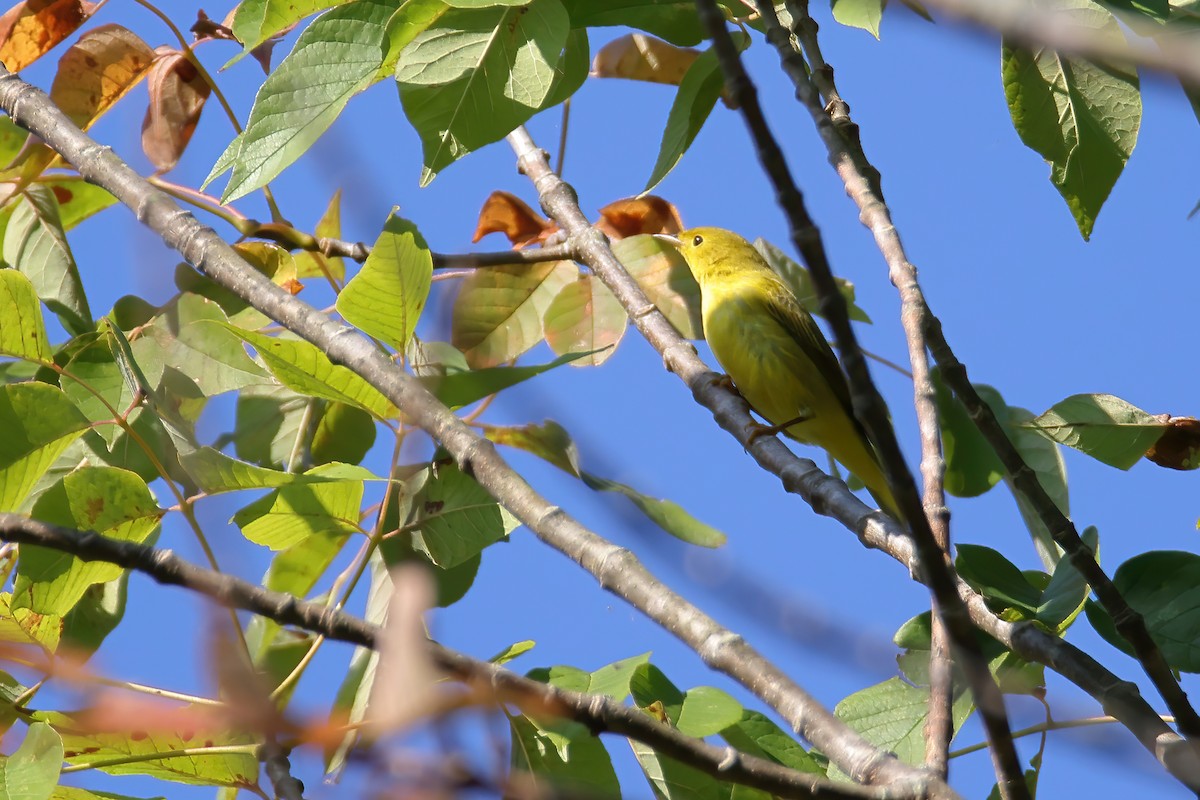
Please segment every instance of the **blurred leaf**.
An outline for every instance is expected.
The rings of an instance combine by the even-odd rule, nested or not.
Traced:
[[[611,249],[649,298],[683,337],[692,340],[703,338],[700,289],[678,249],[649,236],[639,235],[613,242]]]
[[[114,540],[141,543],[147,540],[157,528],[163,514],[143,480],[130,472],[109,467],[83,467],[63,477],[61,481],[40,496],[32,509],[32,517],[49,523],[84,531],[94,531]],[[60,550],[27,545],[22,547],[13,591],[13,608],[30,608],[37,613],[64,616],[72,609],[90,585],[117,580],[124,571],[120,566],[102,561],[84,561]]]
[[[660,183],[675,167],[691,145],[711,113],[724,87],[724,77],[714,49],[710,49],[699,55],[683,77],[669,113],[656,162],[643,190],[647,193]],[[739,53],[749,46],[749,37],[735,31],[733,39]]]
[[[620,78],[668,85],[679,86],[700,54],[695,49],[679,47],[659,39],[639,33],[630,33],[612,40],[599,49],[592,63],[591,72],[592,77],[605,78]]]
[[[466,356],[469,364],[474,368],[495,366],[514,359],[531,348],[543,339],[543,316],[557,294],[579,276],[578,268],[569,260],[531,264],[518,264],[476,270],[462,282],[453,308],[452,341]]]
[[[0,429],[5,433],[0,438],[0,512],[16,511],[41,476],[58,458],[70,444],[84,433],[89,422],[58,388],[46,384],[29,382],[0,387]]]
[[[767,262],[784,280],[801,305],[813,315],[822,316],[815,286],[807,269],[787,256],[782,250],[763,239],[755,239],[754,245]],[[840,278],[835,278],[840,292],[845,300],[850,319],[859,322],[871,323],[871,319],[855,302],[856,296],[854,286],[850,281]]]
[[[1046,435],[1050,439],[1078,450],[1106,464],[1125,470],[1130,469],[1159,438],[1167,427],[1165,422],[1112,395],[1102,394],[1078,394],[1061,401],[1030,422],[1028,426]]]
[[[94,13],[98,4],[84,0],[23,0],[10,8],[0,19],[0,60],[10,72],[19,72],[63,41],[76,30]]]
[[[1113,577],[1113,584],[1131,608],[1142,616],[1146,626],[1170,666],[1176,670],[1193,673],[1200,672],[1200,653],[1195,646],[1200,634],[1200,555],[1181,551],[1151,551],[1134,556],[1122,564]],[[1086,608],[1087,615],[1097,632],[1111,644],[1127,654],[1132,654],[1132,648],[1116,630],[1106,611],[1096,603],[1089,601]]]
[[[567,431],[559,423],[547,419],[541,424],[529,424],[521,426],[483,426],[481,431],[484,436],[495,443],[518,448],[534,454],[575,477],[580,477],[578,450]]]
[[[298,278],[315,277],[327,274],[340,283],[345,277],[345,266],[343,257],[327,256],[320,253],[302,251],[294,254]],[[318,238],[341,239],[342,235],[341,222],[341,200],[342,192],[340,188],[334,193],[321,217],[316,223],[314,229],[314,236]]]
[[[23,273],[13,269],[0,269],[0,354],[43,363],[51,362],[53,356],[35,287]]]
[[[382,394],[354,372],[341,365],[334,365],[320,349],[305,341],[274,337],[229,326],[229,330],[244,341],[252,345],[276,378],[286,386],[300,393],[356,406],[379,418],[395,417],[399,411]]]
[[[1141,120],[1140,84],[1137,74],[1128,67],[1098,63],[1062,55],[1047,48],[1032,52],[1006,40],[1002,51],[1002,73],[1008,105],[1015,128],[1025,144],[1040,154],[1051,166],[1051,181],[1066,201],[1084,239],[1089,239],[1098,213],[1134,149]],[[1098,41],[1125,47],[1125,37],[1111,13],[1089,0],[1066,0],[1055,13]]]
[[[589,356],[572,361],[573,366],[599,366],[612,355],[628,327],[628,314],[608,288],[591,275],[579,275],[574,282],[562,288],[546,309],[544,319],[546,341],[554,352],[561,356],[572,353],[589,352]]]
[[[42,722],[34,722],[30,726],[20,746],[8,757],[0,760],[0,799],[5,800],[48,800],[58,783],[64,756],[63,742],[56,731],[50,726]]]
[[[618,493],[626,497],[653,522],[665,531],[685,542],[696,545],[711,548],[723,546],[728,538],[722,532],[696,519],[684,509],[673,501],[654,498],[645,495],[626,485],[605,479],[583,472],[581,477],[585,484],[594,490]]]
[[[880,24],[885,0],[830,0],[834,19],[846,26],[858,28],[868,31],[878,40],[880,32]]]
[[[525,640],[508,646],[487,660],[492,664],[503,665],[534,649],[536,643],[531,640]]]
[[[445,568],[456,566],[475,556],[489,545],[506,536],[520,524],[476,481],[453,465],[441,465],[426,480],[414,499],[412,514],[403,528],[414,532],[414,547],[426,554],[435,565]]]
[[[129,574],[126,570],[118,579],[88,587],[81,598],[62,619],[61,647],[74,658],[84,658],[95,653],[108,635],[114,630],[123,618],[127,602],[127,586]]]
[[[356,464],[361,462],[375,442],[377,432],[374,420],[365,412],[353,406],[337,402],[328,404],[313,434],[310,450],[312,462],[317,465],[333,462]]]
[[[53,191],[46,186],[32,185],[18,200],[4,235],[2,252],[3,260],[25,274],[36,288],[39,298],[58,316],[69,333],[78,334],[94,329],[94,324],[77,266],[65,236]]]
[[[500,139],[540,110],[554,85],[555,70],[573,23],[558,0],[534,0],[520,7],[496,6],[477,8],[452,8],[413,38],[400,54],[395,74],[406,116],[422,138],[424,162],[420,183],[426,186],[439,171],[468,153]]]
[[[462,407],[555,368],[594,355],[586,351],[567,354],[541,365],[494,367],[464,371],[449,371],[443,376],[427,376],[420,379],[442,403],[454,409]]]
[[[432,257],[424,240],[413,223],[395,216],[394,212],[389,217],[362,268],[339,293],[336,305],[338,312],[349,322],[369,335],[402,352],[411,338],[428,296],[432,277]]]

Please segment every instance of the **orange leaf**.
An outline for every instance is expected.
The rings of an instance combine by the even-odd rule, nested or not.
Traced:
[[[155,58],[155,52],[132,32],[116,24],[108,24],[85,33],[62,57],[50,94],[55,103],[74,122],[85,130],[140,81]]]
[[[688,69],[699,55],[699,51],[691,48],[682,48],[640,33],[632,33],[613,40],[598,51],[593,61],[591,74],[595,77],[629,79],[671,85],[679,85]]]
[[[1175,417],[1168,420],[1168,426],[1158,440],[1146,453],[1146,458],[1159,466],[1179,470],[1191,470],[1200,468],[1200,420],[1189,417]]]
[[[684,228],[677,209],[673,204],[658,196],[648,195],[646,196],[622,199],[609,204],[600,209],[601,220],[596,226],[614,240],[641,234],[677,234]]]
[[[28,66],[62,41],[84,23],[95,12],[96,4],[82,0],[26,0],[15,5],[0,18],[0,59],[10,71],[17,72]]]
[[[142,128],[142,144],[144,152],[159,172],[166,172],[176,165],[194,132],[206,100],[211,90],[191,61],[181,52],[168,48],[159,48],[159,56],[151,67],[148,80],[149,104]]]
[[[508,192],[494,191],[489,195],[480,212],[476,229],[472,241],[477,242],[486,235],[493,232],[501,232],[507,236],[515,249],[533,243],[542,241],[557,229],[556,225],[535,212],[528,204]]]

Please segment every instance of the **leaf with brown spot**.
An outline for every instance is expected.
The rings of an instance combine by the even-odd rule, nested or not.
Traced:
[[[480,212],[476,229],[472,241],[477,242],[489,233],[498,232],[504,233],[508,237],[514,248],[520,248],[532,243],[543,241],[552,233],[557,230],[557,226],[540,215],[522,200],[510,193],[502,191],[493,191],[486,200]]]
[[[11,72],[18,72],[31,64],[62,41],[82,25],[95,11],[97,4],[80,0],[26,0],[15,5],[0,18],[0,59]]]
[[[679,85],[691,64],[698,58],[700,52],[692,48],[679,47],[643,33],[633,33],[618,38],[607,44],[598,51],[593,61],[591,73],[592,77],[628,79],[670,85]]]
[[[1159,466],[1179,470],[1192,470],[1200,468],[1200,420],[1190,417],[1175,417],[1168,420],[1166,429],[1155,443],[1146,453],[1146,458]]]
[[[154,51],[134,33],[117,24],[107,24],[85,33],[62,57],[50,93],[51,99],[76,125],[85,130],[127,93],[144,77],[155,57]]]
[[[589,275],[580,275],[577,280],[560,291],[547,309],[545,315],[545,334],[547,342],[557,355],[587,351],[595,351],[588,356],[572,362],[573,366],[599,365],[610,357],[627,329],[628,314],[611,291],[598,280]]]
[[[620,239],[641,234],[677,234],[684,228],[677,208],[670,202],[658,196],[647,195],[640,197],[631,197],[612,202],[599,210],[601,218],[596,227],[613,239]]]
[[[166,172],[175,166],[193,135],[206,100],[212,91],[192,62],[181,51],[164,47],[157,49],[158,56],[150,70],[148,79],[149,103],[142,127],[142,144],[144,152],[159,172]]]

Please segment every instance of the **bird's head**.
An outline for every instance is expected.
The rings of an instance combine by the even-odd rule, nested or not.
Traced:
[[[681,231],[676,237],[660,234],[654,237],[678,248],[698,282],[702,284],[716,273],[724,273],[743,265],[756,264],[761,261],[761,257],[751,244],[738,234],[717,227],[698,227]]]

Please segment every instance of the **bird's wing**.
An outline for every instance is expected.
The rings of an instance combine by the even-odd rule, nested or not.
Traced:
[[[841,367],[828,342],[810,314],[805,311],[788,291],[781,300],[767,303],[768,313],[786,330],[826,378],[831,388],[851,420],[855,420],[849,391]]]

